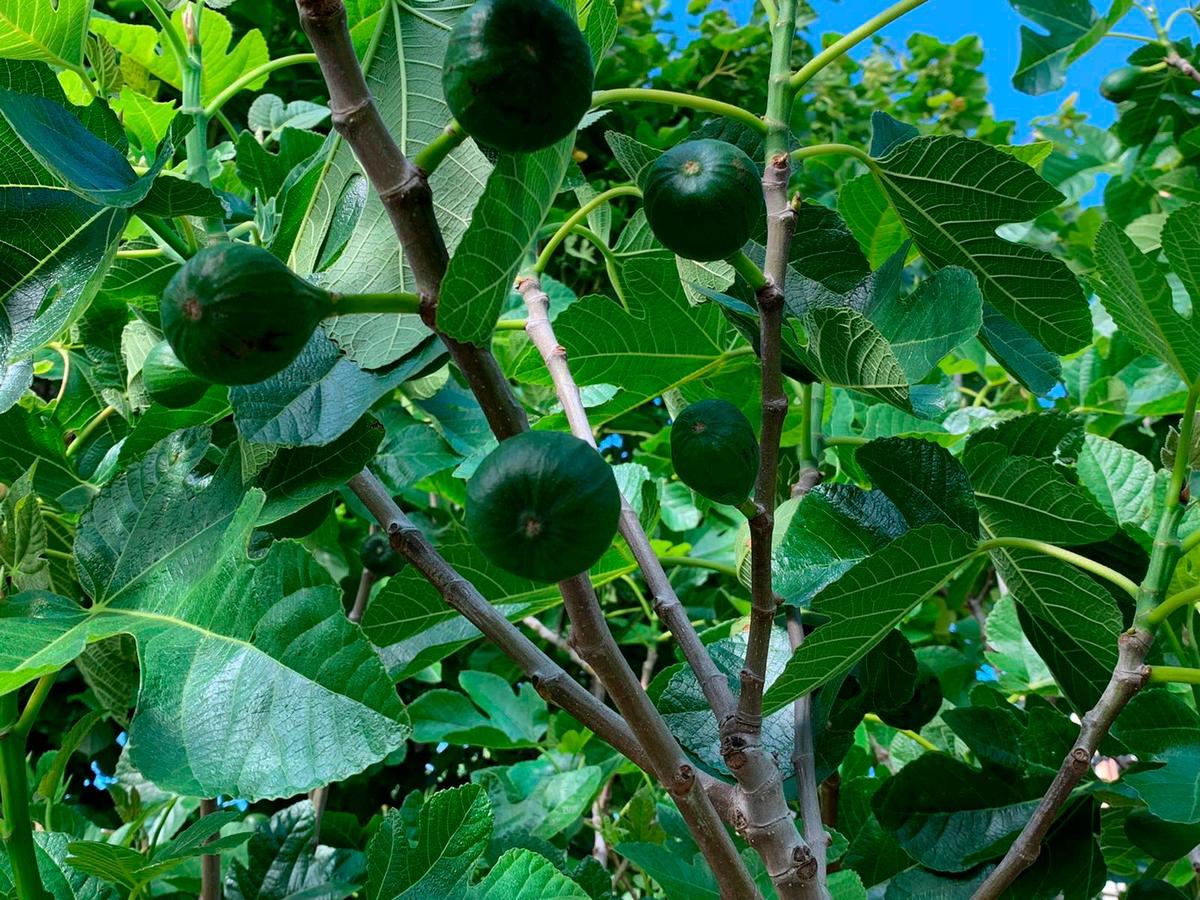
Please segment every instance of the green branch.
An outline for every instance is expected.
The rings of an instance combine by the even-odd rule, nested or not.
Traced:
[[[3,823],[0,835],[8,855],[17,900],[44,900],[47,895],[43,887],[38,867],[30,813],[25,738],[17,729],[19,704],[16,692],[0,697],[0,808],[3,814]]]
[[[708,112],[742,122],[763,135],[767,135],[767,126],[760,118],[744,108],[712,99],[679,92],[653,89],[626,88],[595,92],[592,99],[592,108],[598,107],[620,102],[645,102],[662,104]]]
[[[202,46],[200,40],[201,19],[204,6],[203,2],[194,3],[190,0],[183,8],[184,40],[187,50],[187,58],[182,71],[182,99],[181,112],[192,117],[194,125],[185,138],[188,179],[207,188],[212,188],[208,167],[208,151],[207,134],[209,117],[202,102],[203,80]],[[213,243],[228,239],[223,220],[219,217],[211,217],[204,220],[209,243]]]
[[[798,90],[823,69],[847,53],[851,49],[889,24],[928,0],[901,0],[856,28],[832,44],[799,69],[792,77],[790,83],[793,90]]]
[[[738,579],[738,569],[734,566],[716,561],[693,557],[683,556],[659,555],[658,559],[664,566],[687,567],[707,570]]]
[[[1154,665],[1149,668],[1148,678],[1150,682],[1163,683],[1180,683],[1196,685],[1200,685],[1200,669],[1183,667]]]
[[[976,551],[982,553],[998,549],[1017,549],[1035,552],[1066,562],[1080,569],[1103,579],[1120,588],[1132,596],[1137,597],[1139,587],[1135,582],[1111,568],[1082,555],[1050,543],[1031,539],[1015,537],[999,537],[980,542]]]
[[[188,54],[182,39],[165,9],[155,0],[141,0],[158,24],[162,35],[168,48],[175,58],[182,76],[187,66]]]
[[[207,118],[213,118],[231,98],[248,86],[263,77],[279,69],[302,64],[314,64],[318,62],[315,53],[299,53],[269,61],[244,74],[213,98],[203,111]]]
[[[866,152],[854,146],[840,143],[823,143],[809,146],[792,151],[791,156],[793,162],[798,163],[811,158],[824,155],[849,155],[864,163],[874,171],[878,169],[876,161]]]
[[[12,733],[24,740],[30,734],[43,706],[49,695],[57,678],[57,671],[43,676],[37,681],[31,694],[19,719],[12,728]]]
[[[641,190],[633,185],[622,185],[602,192],[584,204],[561,225],[543,249],[534,266],[534,271],[539,275],[544,272],[554,252],[574,227],[583,223],[591,212],[614,199],[625,196],[641,197]]]
[[[1178,530],[1185,511],[1182,494],[1190,469],[1190,458],[1193,439],[1197,405],[1200,400],[1200,381],[1189,389],[1180,426],[1175,457],[1164,503],[1164,507],[1156,534],[1150,565],[1137,598],[1135,625],[1141,625],[1152,630],[1169,615],[1174,607],[1161,611],[1171,600],[1163,600],[1181,552]],[[1177,607],[1188,601],[1179,601],[1176,595]]]

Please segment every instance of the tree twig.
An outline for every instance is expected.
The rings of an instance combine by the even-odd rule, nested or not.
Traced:
[[[699,847],[702,840],[727,843],[731,857],[717,856],[712,867],[723,861],[728,871],[716,875],[723,885],[729,884],[730,898],[751,898],[759,896],[715,811],[729,806],[729,786],[695,771],[688,763],[617,648],[585,576],[586,591],[581,583],[563,585],[568,611],[574,611],[580,623],[575,635],[584,634],[576,649],[606,678],[612,678],[609,693],[631,701],[619,717],[583,688],[501,614],[437,552],[420,530],[404,515],[377,477],[365,470],[348,483],[386,531],[394,549],[419,571],[452,607],[462,614],[523,670],[543,698],[558,705],[647,772],[662,778],[690,825],[702,828],[696,836]],[[645,749],[634,733],[644,726],[643,717],[657,717],[662,726]],[[636,688],[633,698],[626,697],[622,665]],[[670,751],[663,756],[664,742]]]
[[[1168,54],[1165,60],[1168,66],[1175,68],[1181,73],[1191,78],[1195,81],[1200,82],[1200,72],[1187,60],[1182,57],[1172,49]]]
[[[1119,642],[1119,662],[1099,701],[1083,718],[1079,735],[1050,786],[1021,833],[1001,861],[973,896],[973,900],[994,900],[1002,895],[1017,877],[1037,859],[1042,843],[1058,812],[1089,767],[1097,748],[1119,713],[1144,684],[1147,676],[1144,663],[1153,639],[1149,632],[1134,629],[1123,634]]]
[[[349,621],[356,624],[361,623],[367,607],[372,589],[377,579],[376,574],[369,568],[364,566],[360,579],[353,606],[347,617]],[[377,528],[373,525],[370,529],[371,534],[376,533]]]
[[[591,664],[615,704],[645,748],[655,776],[673,798],[697,845],[708,861],[724,898],[756,898],[761,896],[714,807],[696,777],[697,773],[627,662],[609,628],[588,575],[584,573],[559,584],[565,608],[572,624],[571,642],[581,656]]]
[[[781,365],[781,337],[785,279],[792,236],[795,229],[795,211],[787,200],[791,163],[787,150],[792,46],[795,34],[796,0],[781,0],[772,32],[772,53],[766,115],[764,194],[767,217],[767,242],[763,284],[757,290],[760,325],[762,427],[760,437],[760,460],[754,495],[755,514],[750,518],[751,546],[751,612],[745,661],[739,677],[740,690],[735,713],[721,723],[722,756],[739,781],[740,795],[752,804],[752,817],[745,823],[744,836],[762,856],[780,897],[824,897],[816,858],[796,827],[795,817],[783,797],[781,767],[768,758],[762,746],[762,703],[769,646],[777,608],[772,575],[772,549],[780,438],[788,404],[783,389]]]
[[[474,586],[453,569],[398,506],[376,476],[365,470],[350,481],[349,485],[386,532],[394,549],[403,555],[441,595],[446,602],[468,620],[520,667],[543,698],[560,706],[642,768],[649,768],[648,757],[624,721],[597,701],[483,597]]]
[[[422,302],[422,319],[436,332],[436,304],[449,257],[436,218],[427,175],[402,154],[372,100],[347,27],[347,16],[343,0],[296,0],[301,23],[312,44],[328,88],[333,126],[352,148],[370,183],[379,195],[404,250],[405,262],[411,267]],[[478,400],[493,430],[501,440],[528,428],[526,413],[514,397],[491,351],[439,335]]]
[[[221,859],[218,854],[201,856],[201,881],[200,900],[221,900],[223,893],[223,887],[221,879]],[[216,800],[211,798],[201,799],[200,808],[200,813],[202,817],[214,814],[217,810]],[[217,835],[213,835],[207,842],[214,840]]]
[[[727,678],[716,666],[687,615],[632,506],[622,497],[622,509],[619,521],[619,530],[632,551],[654,600],[655,611],[670,631],[696,676],[703,692],[719,722],[733,712],[734,700]],[[570,371],[566,349],[558,343],[549,316],[549,299],[536,278],[526,277],[521,280],[518,288],[524,300],[528,315],[525,330],[540,354],[550,374],[572,434],[596,447],[595,439],[579,389]]]
[[[723,754],[738,783],[734,792],[732,817],[725,816],[763,858],[781,897],[797,896],[817,869],[797,830],[783,791],[782,772],[758,739],[742,740],[736,735],[731,739],[723,737]],[[727,677],[717,667],[693,627],[632,507],[624,499],[619,529],[629,545],[654,596],[656,612],[674,636],[721,725],[734,719],[735,704]],[[570,371],[566,350],[558,343],[548,315],[549,300],[536,278],[523,278],[519,286],[528,312],[526,331],[541,354],[574,435],[595,445],[591,427],[577,386]]]
[[[567,655],[572,661],[590,677],[595,677],[595,673],[591,666],[584,660],[561,634],[551,629],[534,616],[527,616],[521,621],[524,625],[544,640],[551,644]]]
[[[1138,589],[1133,627],[1121,635],[1118,642],[1118,661],[1110,680],[1096,705],[1084,715],[1077,740],[1063,762],[1055,778],[1022,831],[1000,862],[973,896],[973,900],[995,900],[1036,860],[1043,840],[1061,807],[1087,770],[1099,744],[1121,711],[1148,680],[1150,671],[1145,663],[1159,623],[1154,619],[1154,610],[1162,603],[1179,558],[1180,543],[1178,533],[1186,508],[1185,489],[1190,470],[1190,457],[1197,405],[1200,400],[1200,382],[1189,389],[1178,437],[1178,448],[1146,575]]]
[[[820,802],[819,787],[816,780],[814,742],[812,719],[812,693],[807,693],[793,703],[794,717],[794,746],[792,758],[804,836],[817,862],[817,879],[820,884],[826,883],[828,837],[823,824]],[[803,644],[804,631],[798,610],[795,615],[788,618],[787,627],[791,646],[794,652]]]

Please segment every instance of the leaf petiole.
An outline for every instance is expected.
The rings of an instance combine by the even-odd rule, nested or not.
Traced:
[[[203,110],[205,116],[209,118],[214,117],[231,98],[249,85],[263,77],[279,69],[302,64],[314,64],[318,61],[315,53],[301,53],[278,58],[267,62],[244,74],[215,96]]]
[[[832,44],[799,69],[791,78],[790,85],[793,90],[799,89],[824,68],[844,55],[854,47],[897,19],[928,1],[926,0],[902,0],[862,24]]]
[[[742,122],[764,136],[768,129],[764,121],[753,113],[741,107],[708,98],[673,91],[637,88],[625,88],[595,92],[592,99],[592,109],[618,102],[649,102],[708,112]]]
[[[1134,597],[1138,596],[1139,586],[1130,579],[1114,570],[1085,556],[1047,542],[1019,537],[998,537],[980,542],[977,548],[977,553],[986,553],[992,550],[1009,548],[1032,551],[1060,560],[1099,577],[1122,589]]]
[[[876,161],[867,153],[859,148],[850,145],[838,143],[824,143],[801,148],[791,152],[792,161],[798,163],[811,158],[824,155],[846,155],[854,157],[868,166],[874,171],[878,168]]]
[[[534,271],[539,274],[543,273],[554,252],[573,229],[583,223],[589,214],[602,205],[620,197],[629,196],[641,197],[641,190],[633,185],[622,185],[600,193],[585,203],[561,225],[543,249],[534,266]]]
[[[1154,665],[1149,668],[1148,678],[1150,682],[1159,683],[1182,683],[1196,685],[1200,684],[1200,669],[1183,667]]]

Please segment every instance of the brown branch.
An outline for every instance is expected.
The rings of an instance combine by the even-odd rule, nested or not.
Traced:
[[[486,600],[471,583],[458,574],[400,509],[380,481],[365,469],[348,484],[388,534],[393,548],[404,556],[438,591],[447,603],[466,618],[520,667],[543,698],[558,705],[643,769],[649,769],[648,757],[624,721],[611,710],[602,705]]]
[[[369,601],[371,591],[377,579],[376,573],[364,565],[353,606],[348,615],[348,620],[356,624],[361,623]],[[371,525],[370,534],[376,534],[377,528]]]
[[[772,582],[772,549],[780,440],[788,405],[783,389],[781,362],[783,288],[791,239],[795,226],[795,212],[786,199],[790,165],[788,154],[779,154],[772,159],[763,181],[768,213],[768,240],[765,272],[767,283],[758,293],[760,328],[762,423],[760,442],[760,462],[754,497],[756,513],[750,520],[752,604],[745,665],[741,675],[741,687],[737,711],[738,727],[748,732],[761,731],[761,710],[770,637],[777,608],[777,601]]]
[[[388,130],[372,99],[350,37],[343,0],[296,0],[301,24],[313,47],[328,88],[333,125],[351,147],[367,177],[381,199],[404,251],[405,261],[412,270],[422,302],[422,319],[436,332],[436,304],[449,257],[436,218],[431,190],[425,173],[406,158]],[[439,334],[452,359],[462,372],[494,431],[501,440],[529,427],[524,410],[516,400],[490,350],[458,341],[446,335]]]
[[[716,666],[687,615],[632,506],[623,497],[619,530],[632,551],[653,598],[655,611],[671,633],[695,675],[719,723],[733,712],[734,700],[727,678]],[[541,355],[550,375],[572,432],[576,437],[596,446],[591,426],[577,385],[570,371],[566,349],[558,343],[549,316],[549,299],[536,278],[522,278],[518,287],[527,308],[526,332]]]
[[[713,805],[708,798],[683,750],[646,693],[612,635],[588,575],[584,573],[559,584],[565,608],[572,624],[571,642],[583,658],[591,664],[620,712],[641,740],[651,763],[651,771],[672,797],[701,851],[709,863],[724,898],[757,898],[761,896]]]
[[[763,859],[781,897],[804,896],[817,866],[797,830],[783,790],[783,779],[778,765],[762,745],[759,734],[743,736],[739,731],[722,737],[722,752],[738,783],[732,791],[728,813],[722,813]],[[620,529],[641,568],[644,579],[654,594],[656,612],[671,631],[697,678],[721,726],[734,720],[735,705],[727,677],[716,667],[687,616],[631,505],[623,501]],[[519,286],[528,314],[526,329],[549,371],[573,434],[595,445],[591,425],[568,363],[566,350],[557,341],[548,314],[549,300],[536,278],[523,278]]]
[[[1082,719],[1079,735],[1050,786],[1021,833],[1000,862],[973,896],[973,900],[994,900],[1002,895],[1017,877],[1037,859],[1042,843],[1058,812],[1088,769],[1100,743],[1119,714],[1146,682],[1148,675],[1145,660],[1154,637],[1149,631],[1135,628],[1121,635],[1119,642],[1119,659],[1113,674],[1099,701]]]
[[[1191,78],[1195,81],[1200,82],[1200,72],[1187,60],[1182,57],[1173,50],[1167,56],[1165,61],[1168,66],[1178,69],[1181,74]]]
[[[448,605],[460,613],[519,666],[543,698],[565,710],[602,739],[645,771],[652,772],[647,755],[625,721],[590,694],[491,605],[470,582],[457,573],[399,508],[378,478],[367,469],[347,483],[387,533],[392,546],[439,592]],[[698,779],[718,810],[729,810],[732,787],[704,773],[697,773]]]
[[[201,856],[201,879],[200,900],[220,900],[223,896],[223,886],[221,878],[221,859],[218,854]],[[201,817],[213,814],[217,811],[216,799],[206,798],[200,801],[200,813]],[[210,843],[217,838],[215,834],[205,842]]]
[[[564,709],[639,766],[657,777],[672,795],[721,884],[731,898],[756,898],[760,896],[706,793],[710,788],[721,803],[727,787],[698,776],[640,685],[613,639],[586,574],[563,584],[564,603],[573,622],[573,637],[578,653],[596,669],[623,715],[619,716],[599,702],[501,614],[439,555],[422,532],[405,516],[376,477],[365,470],[350,481],[349,485],[388,533],[392,545],[435,587],[449,605],[461,613],[524,671],[540,695]],[[648,735],[640,742],[634,733]]]
[[[334,126],[352,148],[393,222],[422,298],[422,318],[435,329],[437,299],[448,256],[434,213],[427,176],[403,156],[375,108],[351,43],[343,0],[297,0],[302,26],[312,42],[328,86]],[[611,636],[585,575],[578,596],[564,590],[564,602],[584,623],[597,615],[600,634],[586,636],[584,646],[600,655],[590,660],[594,668],[622,680],[604,684],[614,699],[633,708],[634,716],[623,709],[658,764],[656,771],[677,801],[724,892],[731,897],[757,897],[759,893],[682,751],[639,685],[634,697],[624,693],[624,674],[638,683]],[[555,666],[556,672],[542,671],[549,659],[484,601],[471,585],[446,565],[411,522],[389,514],[387,530],[394,546],[415,564],[451,603],[488,634],[481,622],[506,640],[504,650],[521,665],[516,652],[539,674],[534,685],[563,692],[563,698],[579,706],[583,701],[573,690],[587,694]],[[528,428],[527,419],[490,351],[440,336],[463,373],[497,437],[502,440]],[[646,754],[619,718],[620,730],[598,710],[583,706],[592,713],[597,733],[628,755]],[[654,753],[673,743],[679,759]],[[365,473],[352,481],[364,488]],[[390,500],[381,489],[376,501]]]
[[[827,852],[829,840],[824,826],[820,789],[816,779],[816,773],[812,716],[813,711],[812,692],[800,696],[793,702],[794,742],[792,761],[805,838],[817,861],[818,882],[825,885],[827,876]],[[803,390],[802,409],[805,434],[799,449],[800,475],[792,488],[792,496],[802,498],[820,483],[822,477],[813,453],[814,410],[812,385],[806,385]],[[797,608],[787,620],[789,641],[793,654],[803,645],[805,634],[801,613]]]
[[[794,746],[792,759],[805,839],[817,862],[817,881],[822,884],[826,882],[828,837],[823,824],[819,790],[815,773],[814,737],[812,723],[812,694],[808,693],[794,701]],[[788,618],[787,627],[791,646],[794,652],[803,644],[804,631],[798,610],[795,616]]]
[[[767,217],[767,242],[763,286],[757,291],[760,325],[762,427],[760,437],[760,461],[754,496],[755,513],[751,518],[751,611],[745,662],[740,675],[740,690],[735,714],[721,723],[722,756],[735,775],[751,813],[743,831],[748,842],[762,855],[777,893],[783,898],[825,897],[816,858],[796,827],[794,816],[783,797],[780,767],[762,748],[762,703],[769,646],[778,603],[773,587],[772,550],[780,439],[788,405],[783,389],[781,365],[783,294],[796,215],[787,198],[791,165],[787,150],[787,110],[790,104],[789,80],[796,5],[794,0],[781,0],[772,36],[771,80],[768,91],[766,161],[763,186]]]

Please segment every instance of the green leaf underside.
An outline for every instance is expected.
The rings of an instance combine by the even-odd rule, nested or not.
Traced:
[[[280,249],[294,270],[306,275],[327,265],[324,284],[343,293],[416,291],[416,287],[385,208],[376,191],[370,190],[351,148],[335,134],[309,165],[309,175],[288,195],[284,218],[291,216],[294,242]],[[379,14],[363,21],[362,28],[372,27],[364,59],[364,75],[382,118],[401,149],[410,158],[436,137],[451,117],[441,94],[442,62],[453,25],[468,5],[458,0],[429,0],[418,5],[402,2],[384,5]],[[470,139],[454,150],[429,178],[436,215],[448,252],[455,254],[493,167]],[[328,324],[329,333],[350,359],[369,370],[387,367],[427,341],[429,332],[416,315],[379,315],[342,316]],[[332,265],[325,258],[340,235],[346,245]],[[361,211],[347,223],[346,217],[356,204]]]
[[[24,2],[20,0],[5,0],[0,5],[0,58],[39,61],[68,68],[77,68],[82,65],[89,20],[92,9],[92,0],[61,0],[57,4]]]
[[[1200,822],[1200,787],[1195,774],[1200,763],[1200,716],[1182,699],[1162,689],[1143,693],[1133,698],[1114,726],[1114,735],[1143,761],[1158,765],[1128,774],[1128,783],[1147,804],[1152,814],[1169,822],[1186,823]]]
[[[1024,163],[994,149],[961,137],[919,137],[900,144],[876,162],[876,173],[885,192],[923,255],[936,267],[961,266],[976,275],[985,300],[1051,351],[1068,354],[1085,346],[1091,338],[1091,318],[1082,290],[1067,266],[1044,251],[1006,241],[994,233],[1000,225],[1031,220],[1061,203],[1062,195]]]
[[[477,785],[472,784],[436,792],[420,805],[416,844],[410,843],[407,825],[398,811],[392,810],[386,816],[367,850],[367,897],[371,900],[420,900],[427,897],[451,897],[461,893],[472,870],[487,848],[493,829],[491,807],[485,792]]]

